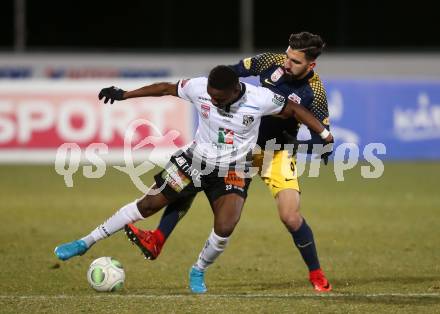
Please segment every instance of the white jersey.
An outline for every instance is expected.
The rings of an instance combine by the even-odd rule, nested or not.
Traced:
[[[280,113],[286,102],[285,97],[275,93],[266,88],[254,86],[246,83],[242,83],[242,97],[232,104],[228,112],[217,107],[211,103],[211,98],[207,92],[208,79],[203,77],[186,80],[181,80],[178,84],[178,96],[189,101],[195,105],[199,116],[199,123],[192,148],[195,155],[212,165],[225,166],[241,161],[245,161],[247,156],[255,146],[258,136],[260,122],[263,115],[271,115]]]

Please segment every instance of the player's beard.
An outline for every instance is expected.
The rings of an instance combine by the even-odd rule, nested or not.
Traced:
[[[302,71],[296,74],[292,72],[290,72],[285,69],[284,68],[284,72],[287,77],[291,80],[296,80],[300,79],[306,75],[307,73],[307,69],[305,69]]]

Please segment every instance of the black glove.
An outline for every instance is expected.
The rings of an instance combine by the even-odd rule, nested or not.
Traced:
[[[114,86],[112,86],[107,88],[103,88],[100,92],[98,96],[99,100],[103,99],[104,97],[104,103],[106,104],[110,99],[110,103],[113,104],[115,100],[119,101],[124,99],[123,96],[125,91]]]
[[[333,141],[328,143],[323,142],[323,140],[314,138],[313,139],[304,141],[305,140],[299,140],[295,137],[291,135],[286,131],[284,129],[283,134],[287,144],[294,144],[293,155],[297,152],[299,145],[304,144],[308,145],[307,154],[312,154],[313,150],[313,144],[323,144],[322,152],[319,157],[323,160],[325,165],[329,164],[328,163],[329,156],[333,153]]]
[[[333,142],[332,142],[325,144],[323,147],[323,152],[320,157],[324,162],[325,166],[326,165],[328,164],[328,160],[329,156],[333,153]]]

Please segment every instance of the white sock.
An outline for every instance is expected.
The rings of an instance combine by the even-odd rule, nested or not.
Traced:
[[[227,245],[230,237],[221,237],[215,234],[213,229],[201,252],[195,265],[194,265],[198,270],[203,271],[216,260],[217,257],[223,252]]]
[[[140,213],[138,209],[135,201],[128,204],[119,209],[117,212],[102,224],[95,229],[88,235],[81,239],[86,243],[89,248],[92,245],[96,242],[104,238],[108,237],[114,233],[120,230],[127,224],[136,222],[143,219],[143,217]]]

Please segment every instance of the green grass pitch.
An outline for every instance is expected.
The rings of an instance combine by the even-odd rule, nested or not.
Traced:
[[[80,171],[74,175],[74,188],[67,188],[51,166],[0,166],[0,313],[70,312],[79,313],[99,312],[114,313],[154,312],[165,313],[288,313],[353,312],[434,313],[440,311],[440,163],[427,162],[423,163],[385,163],[385,174],[379,179],[362,179],[359,166],[345,173],[345,182],[336,182],[331,166],[322,167],[320,178],[301,178],[302,196],[302,211],[314,231],[322,266],[334,287],[333,294],[315,294],[307,280],[307,271],[290,237],[279,220],[273,199],[260,179],[254,179],[242,217],[225,252],[207,272],[208,295],[191,295],[187,288],[187,275],[212,227],[212,214],[204,195],[200,193],[193,207],[168,240],[160,257],[154,261],[145,261],[136,248],[129,243],[122,232],[97,244],[84,256],[63,263],[56,259],[52,251],[56,245],[85,235],[121,206],[141,195],[125,174],[109,168],[102,179],[85,179]],[[86,272],[91,260],[101,256],[111,256],[121,261],[126,269],[126,285],[120,293],[97,293],[88,286]],[[146,228],[155,228],[160,214],[138,224]],[[151,175],[145,180],[151,182]]]

